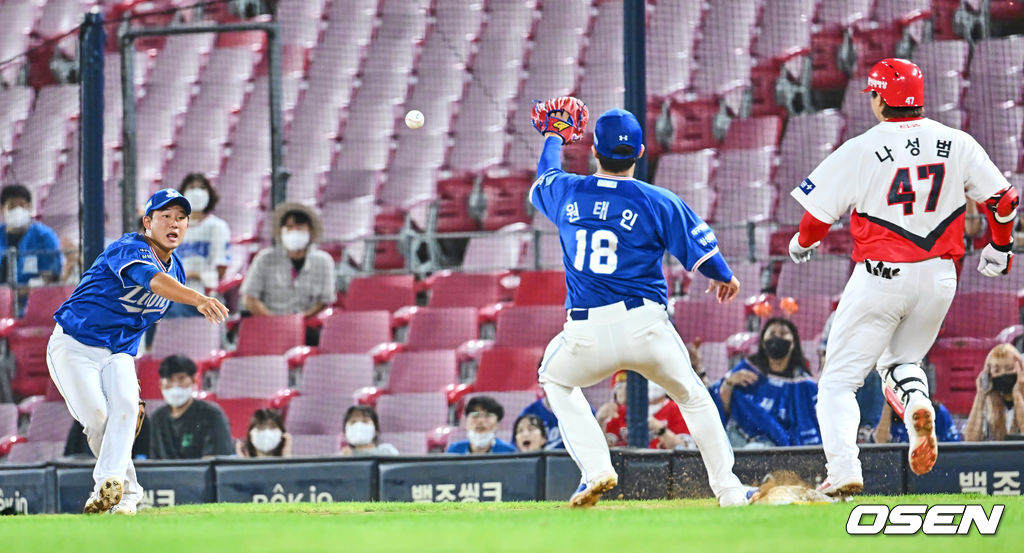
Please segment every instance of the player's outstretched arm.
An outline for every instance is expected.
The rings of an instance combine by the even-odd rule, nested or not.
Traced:
[[[150,288],[154,293],[171,301],[195,306],[198,311],[212,323],[217,324],[224,322],[228,317],[228,309],[215,298],[209,297],[183,285],[173,278],[165,273],[157,273],[150,282]]]

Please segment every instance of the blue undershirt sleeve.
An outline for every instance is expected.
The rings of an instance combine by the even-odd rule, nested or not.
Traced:
[[[550,169],[561,169],[561,157],[562,141],[560,137],[554,136],[548,136],[545,140],[541,156],[537,167],[537,171],[536,175],[538,178]]]
[[[699,265],[698,271],[705,276],[711,279],[729,283],[733,277],[733,273],[721,253],[716,251],[712,256]]]

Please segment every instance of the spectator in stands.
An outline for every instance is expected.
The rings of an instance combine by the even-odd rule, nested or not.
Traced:
[[[514,446],[496,437],[495,432],[504,414],[504,409],[496,400],[488,396],[475,396],[467,402],[464,412],[464,423],[467,431],[468,439],[453,443],[449,447],[446,453],[467,454],[512,453],[516,451]]]
[[[244,308],[250,315],[259,316],[300,313],[307,317],[315,315],[327,307],[335,299],[336,283],[333,260],[329,254],[317,248],[316,244],[322,234],[320,218],[307,206],[296,203],[284,203],[276,209],[273,216],[276,245],[262,250],[255,256],[241,287]],[[307,343],[316,344],[316,336],[307,333]]]
[[[524,416],[531,415],[537,417],[543,424],[546,430],[545,434],[547,439],[544,449],[564,449],[564,444],[561,437],[557,418],[552,411],[545,395],[543,395],[535,401],[524,408],[517,419],[517,424]],[[515,440],[515,433],[513,433],[513,440]]]
[[[999,344],[990,351],[986,359],[984,367],[976,379],[977,390],[964,432],[966,441],[995,441],[1004,440],[1009,435],[1018,435],[1024,433],[1024,362],[1020,353],[1010,344]]]
[[[72,424],[67,437],[63,455],[67,457],[82,458],[95,458],[95,454],[90,449],[87,437],[84,432],[84,427],[76,419]],[[132,459],[149,459],[150,435],[151,422],[148,414],[144,420],[138,435],[135,439],[132,449]]]
[[[60,246],[60,240],[52,229],[40,222],[33,221],[33,208],[32,195],[28,188],[20,184],[9,184],[0,189],[0,208],[3,214],[3,222],[0,226],[0,283],[22,286],[37,286],[54,283],[62,276],[63,258]],[[13,268],[9,262],[13,259],[18,260]]]
[[[399,454],[398,450],[391,444],[379,442],[380,425],[378,415],[372,407],[363,405],[353,405],[346,412],[344,417],[345,433],[345,443],[338,455],[345,456],[394,456]]]
[[[178,189],[189,202],[192,207],[188,234],[177,251],[186,273],[186,286],[206,295],[216,289],[223,278],[228,266],[228,249],[230,241],[230,231],[226,222],[212,213],[219,200],[219,196],[205,176],[200,173],[191,173],[184,178]],[[164,317],[187,316],[201,316],[194,307],[183,304],[173,303]]]
[[[276,409],[261,408],[255,411],[250,421],[245,440],[237,440],[236,445],[236,454],[241,457],[292,457],[292,442],[290,434],[286,432],[282,417]]]
[[[724,378],[713,384],[710,391],[718,404],[729,435],[734,447],[755,447],[821,444],[820,433],[815,412],[817,396],[817,386],[808,372],[809,366],[802,351],[797,328],[789,319],[773,318],[766,321],[761,331],[758,349],[754,355],[740,361]]]
[[[229,424],[226,415],[216,404],[194,398],[196,366],[192,360],[182,355],[172,355],[162,360],[159,369],[160,380],[162,394],[167,404],[156,410],[151,417],[152,426],[151,431],[150,456],[154,459],[194,459],[222,455],[231,455],[234,451],[232,444]]]
[[[610,447],[625,443],[625,436],[619,436],[618,427],[625,429],[624,416],[625,418],[627,397],[626,392],[626,383],[627,377],[625,371],[619,371],[612,376],[612,399],[604,404],[596,411],[595,416],[601,428],[605,429],[606,439]],[[614,432],[607,432],[610,427],[615,428]],[[623,420],[615,422],[618,418]]]
[[[548,441],[547,430],[545,424],[540,417],[530,414],[523,414],[518,417],[513,426],[513,442],[517,451],[522,452],[540,451],[546,449]]]
[[[884,400],[879,421],[872,435],[873,441],[877,443],[908,443],[909,439],[903,419],[895,413],[888,401]],[[935,424],[936,436],[940,442],[959,442],[963,440],[957,429],[955,422],[951,414],[944,405],[932,399],[932,403],[936,413]]]
[[[648,382],[648,426],[650,433],[649,447],[653,449],[673,449],[678,445],[690,444],[688,429],[677,404],[668,397],[666,391],[660,386],[652,382]],[[627,429],[626,380],[626,371],[621,371],[613,377],[616,387],[613,401],[616,405],[616,413],[606,421],[604,428],[611,447],[626,446],[628,435]]]

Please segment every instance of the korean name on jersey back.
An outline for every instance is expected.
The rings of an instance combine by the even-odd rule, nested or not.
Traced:
[[[145,331],[162,317],[170,305],[170,301],[148,290],[145,283],[130,282],[126,269],[137,264],[146,264],[173,277],[183,284],[186,276],[177,255],[172,253],[169,267],[165,268],[142,236],[136,233],[128,233],[107,247],[85,274],[71,296],[55,313],[54,318],[67,334],[84,344],[109,349],[115,353],[135,354],[140,340]]]
[[[551,169],[537,180],[530,194],[532,203],[557,225],[566,270],[567,294],[566,306],[580,308],[595,307],[621,301],[629,297],[643,297],[663,304],[667,303],[667,286],[662,269],[662,259],[666,249],[692,270],[717,250],[717,242],[711,229],[674,194],[664,189],[630,178],[599,175],[582,176]]]
[[[833,223],[853,208],[850,225],[855,244],[853,258],[858,262],[867,259],[896,262],[912,262],[937,257],[960,257],[964,254],[963,239],[966,201],[983,201],[1009,184],[974,139],[965,133],[929,119],[915,119],[886,121],[849,140],[824,160],[790,195],[812,215],[823,222]]]

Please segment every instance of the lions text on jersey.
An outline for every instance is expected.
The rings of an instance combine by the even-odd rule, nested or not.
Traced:
[[[143,282],[134,282],[128,274],[127,268],[137,264],[149,265],[156,271],[165,272],[181,283],[185,283],[185,274],[177,254],[172,252],[169,266],[164,266],[143,236],[137,233],[128,233],[107,247],[88,270],[71,296],[55,313],[54,318],[67,334],[86,345],[105,348],[115,353],[136,354],[140,339],[147,329],[159,320],[170,305],[170,301],[149,290],[149,278]],[[148,271],[150,278],[156,272]]]

